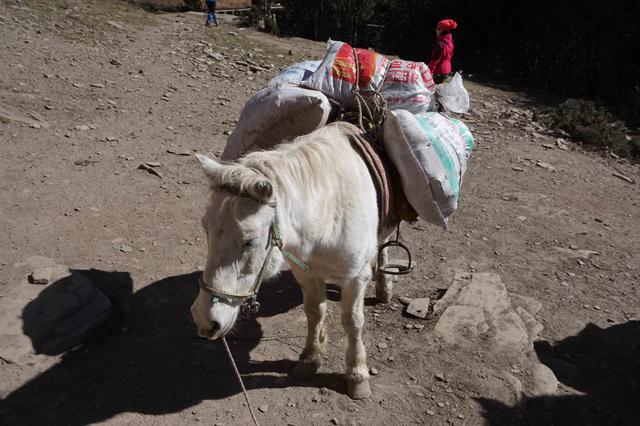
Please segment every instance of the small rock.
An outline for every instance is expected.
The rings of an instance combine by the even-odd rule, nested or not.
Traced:
[[[512,170],[519,172],[524,172],[525,170],[524,168],[520,167],[512,167]]]
[[[330,423],[334,425],[338,425],[339,423],[337,419],[336,418],[332,418],[331,420],[330,418]]]
[[[103,88],[105,87],[104,84],[98,83],[94,83],[90,84],[91,87],[98,88]]]
[[[35,284],[44,285],[48,284],[51,278],[52,271],[52,267],[44,267],[38,268],[33,270],[29,276],[28,279],[31,284]]]
[[[558,138],[556,141],[556,143],[559,149],[562,150],[569,150],[569,148],[566,144],[564,140],[562,138]]]
[[[410,304],[413,300],[412,298],[404,296],[400,296],[398,299],[401,304],[405,305],[405,306]]]
[[[233,31],[228,31],[227,34],[233,36],[238,36],[238,33]]]
[[[427,411],[426,409],[426,413],[431,416],[435,415],[436,414],[435,411],[434,411],[430,409],[428,409]]]
[[[413,324],[405,324],[404,327],[406,329],[412,329],[414,328]]]
[[[413,299],[407,307],[406,313],[408,314],[422,319],[426,318],[429,310],[429,306],[430,298],[416,298],[418,299]]]
[[[153,161],[149,161],[145,162],[145,164],[150,167],[160,167],[161,165],[161,163]]]
[[[414,329],[421,330],[425,327],[423,324],[414,324]]]
[[[535,164],[539,167],[552,172],[556,170],[555,167],[548,163],[539,161]]]
[[[439,402],[437,403],[438,407],[443,408],[445,407],[445,404],[443,402]]]
[[[107,25],[108,24],[113,27],[120,30],[124,30],[125,29],[123,25],[122,24],[115,21],[107,21]]]
[[[434,375],[435,379],[441,382],[445,382],[445,378],[443,374],[442,373],[438,373]]]
[[[374,367],[370,367],[369,370],[369,374],[373,376],[380,374],[378,369]]]
[[[86,131],[90,130],[90,129],[89,125],[83,124],[81,125],[77,125],[73,128],[77,131]]]
[[[121,62],[116,59],[112,59],[109,63],[115,66],[121,66],[122,64]]]
[[[126,245],[122,245],[118,248],[121,252],[125,253],[129,253],[133,251],[133,250],[130,246]]]
[[[267,413],[269,409],[269,405],[265,404],[258,406],[258,410],[263,413]]]
[[[382,342],[381,342],[377,344],[377,347],[380,349],[384,349],[388,348],[388,345],[386,343]]]

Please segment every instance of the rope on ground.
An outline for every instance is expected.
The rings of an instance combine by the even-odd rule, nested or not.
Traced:
[[[254,412],[241,376],[234,360],[234,359],[227,342],[223,336],[222,341],[234,370],[239,383],[241,387],[245,398],[253,421],[255,426],[259,426],[257,419]]]

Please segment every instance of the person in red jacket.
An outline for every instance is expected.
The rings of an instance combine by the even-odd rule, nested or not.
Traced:
[[[436,43],[432,51],[429,67],[434,77],[434,81],[439,84],[452,74],[451,60],[453,56],[454,46],[451,31],[457,27],[457,23],[451,19],[445,19],[438,22],[436,29]]]

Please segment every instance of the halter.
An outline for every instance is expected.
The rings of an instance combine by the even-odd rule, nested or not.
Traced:
[[[239,294],[226,292],[216,289],[211,285],[204,282],[202,274],[199,279],[199,287],[204,291],[212,295],[214,304],[222,301],[231,305],[241,304],[243,310],[253,313],[257,313],[261,304],[257,300],[257,295],[263,280],[265,271],[271,256],[274,247],[278,248],[282,254],[299,267],[305,271],[309,271],[309,266],[283,248],[283,243],[280,234],[276,202],[267,204],[274,209],[274,215],[269,228],[269,245],[266,256],[259,273],[250,292],[245,294]]]

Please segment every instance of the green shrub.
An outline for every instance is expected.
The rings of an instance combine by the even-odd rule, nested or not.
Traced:
[[[553,110],[550,115],[552,126],[565,131],[584,144],[600,150],[608,150],[625,157],[640,158],[640,140],[637,136],[633,137],[629,135],[629,130],[622,121],[618,120],[606,109],[590,101],[578,99],[569,99]]]

